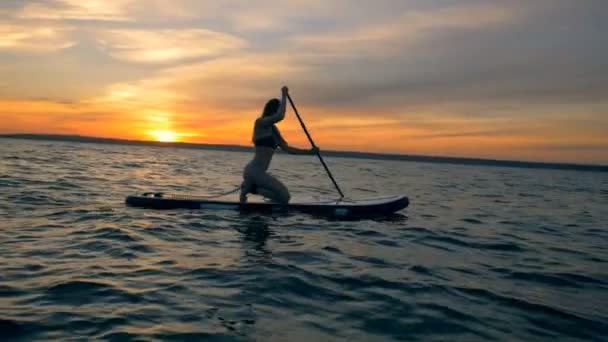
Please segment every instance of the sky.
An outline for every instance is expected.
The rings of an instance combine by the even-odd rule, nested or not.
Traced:
[[[286,85],[314,140],[322,149],[562,162],[608,163],[608,23],[605,19],[608,5],[604,0],[489,1],[485,0],[307,0],[257,1],[233,0],[211,1],[187,0],[1,0],[0,5],[0,133],[56,133],[132,139],[251,145],[252,126],[268,99],[280,96],[280,87]],[[292,111],[278,126],[291,145],[305,147],[309,145]]]

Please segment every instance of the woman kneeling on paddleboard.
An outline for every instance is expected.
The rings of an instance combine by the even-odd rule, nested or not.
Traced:
[[[261,116],[255,120],[253,135],[253,142],[255,146],[255,154],[253,159],[246,165],[243,175],[244,180],[241,186],[240,201],[246,202],[248,193],[259,194],[276,202],[287,204],[290,199],[290,194],[286,186],[276,178],[267,172],[270,163],[277,147],[281,147],[281,149],[290,154],[313,155],[318,153],[318,148],[315,147],[309,150],[301,149],[290,147],[286,141],[284,140],[275,124],[284,119],[286,107],[286,99],[288,91],[288,87],[282,87],[282,100],[272,99],[268,101]]]

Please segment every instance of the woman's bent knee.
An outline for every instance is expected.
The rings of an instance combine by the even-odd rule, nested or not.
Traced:
[[[287,204],[290,200],[290,196],[289,192],[285,189],[275,189],[263,188],[259,188],[259,193],[263,196],[277,203],[283,204]]]

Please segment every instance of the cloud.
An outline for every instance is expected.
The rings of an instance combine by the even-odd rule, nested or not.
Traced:
[[[263,33],[272,32],[288,32],[293,31],[294,27],[300,27],[306,25],[306,21],[311,18],[320,19],[328,19],[333,15],[329,14],[338,7],[341,1],[335,1],[331,2],[323,1],[294,0],[279,2],[271,0],[265,0],[250,3],[234,1],[226,13],[228,23],[238,31],[243,32],[259,32]]]
[[[30,53],[43,53],[52,52],[68,48],[76,44],[70,35],[72,28],[67,26],[59,25],[30,25],[15,23],[0,24],[0,50],[20,51]]]
[[[389,16],[386,21],[379,23],[366,24],[343,31],[327,32],[296,36],[291,39],[296,47],[311,51],[323,52],[325,57],[347,58],[351,56],[384,56],[397,53],[406,46],[423,40],[439,30],[479,30],[491,26],[509,23],[515,15],[513,8],[493,5],[480,5],[428,9],[424,10],[406,10],[397,16]]]
[[[544,111],[551,105],[576,103],[580,105],[606,102],[602,90],[608,87],[608,80],[605,61],[608,57],[604,32],[608,27],[602,20],[590,20],[599,9],[590,3],[521,4],[508,6],[504,3],[488,5],[458,2],[458,7],[429,7],[425,9],[407,10],[394,16],[387,15],[386,22],[364,22],[358,27],[347,26],[330,32],[295,35],[285,49],[291,53],[299,55],[310,68],[309,77],[297,81],[311,102],[339,108],[366,106],[371,109],[380,107],[389,108],[450,107],[456,111],[478,112],[482,115],[494,115],[498,108],[530,106],[545,106]]]
[[[52,2],[46,1],[36,1],[27,3],[22,9],[19,17],[27,19],[42,19],[59,20],[63,19],[76,20],[120,21],[131,21],[134,19],[128,15],[128,6],[138,0],[113,0],[109,1],[103,0],[57,0]]]
[[[142,21],[162,22],[169,22],[173,20],[184,21],[196,21],[203,22],[213,27],[249,35],[260,33],[290,32],[294,27],[306,22],[308,18],[324,17],[328,20],[332,20],[332,14],[345,0],[332,1],[286,0],[287,1],[261,0],[253,2],[238,0],[209,1],[191,0],[138,0],[129,6],[132,15]],[[347,2],[348,6],[352,8],[351,4]]]
[[[233,35],[202,29],[182,29],[148,30],[119,29],[115,30],[98,31],[98,42],[115,58],[132,62],[151,63],[163,63],[180,61],[194,58],[215,56],[240,49],[246,46],[245,41]]]
[[[308,70],[298,65],[296,58],[285,56],[241,52],[237,55],[195,63],[180,65],[165,69],[154,76],[137,83],[139,88],[151,91],[162,89],[169,90],[176,95],[178,102],[191,106],[200,106],[221,108],[251,108],[252,103],[257,105],[271,96],[279,96],[280,86],[289,79],[300,77]]]
[[[260,0],[253,3],[237,0],[211,1],[187,0],[27,0],[20,4],[20,10],[18,16],[23,19],[89,21],[93,21],[121,23],[162,23],[170,25],[180,21],[203,21],[219,26],[223,29],[245,33],[255,31],[269,31],[288,28],[295,22],[300,22],[311,16],[325,15],[329,18],[332,8],[336,7],[336,2],[330,3],[319,1],[291,0],[280,2],[269,0]]]

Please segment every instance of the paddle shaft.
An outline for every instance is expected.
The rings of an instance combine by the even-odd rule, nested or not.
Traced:
[[[300,116],[296,107],[288,92],[287,97],[303,129],[313,148],[317,147],[307,129],[303,121]],[[317,155],[320,161],[337,190],[343,199],[344,195],[341,190],[334,178],[328,167],[324,161],[319,151],[317,149]]]

